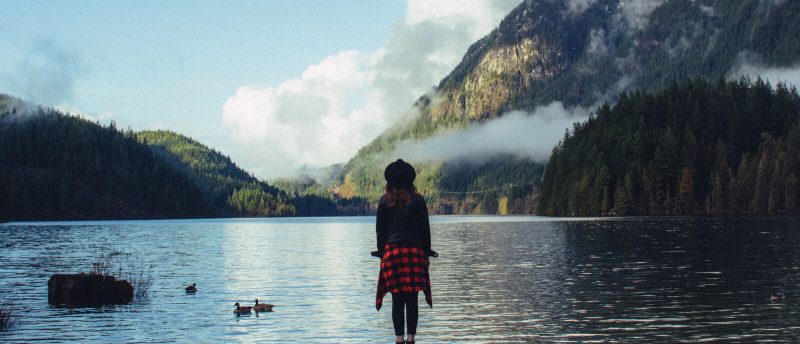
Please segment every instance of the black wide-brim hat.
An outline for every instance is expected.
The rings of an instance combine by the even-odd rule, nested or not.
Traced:
[[[406,162],[399,158],[398,160],[389,164],[386,168],[384,174],[385,180],[391,184],[399,185],[404,184],[411,184],[414,180],[416,176],[415,169],[410,164]]]

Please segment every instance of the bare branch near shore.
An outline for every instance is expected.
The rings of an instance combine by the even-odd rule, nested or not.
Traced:
[[[0,305],[0,331],[4,331],[6,330],[12,325],[13,321],[11,314],[11,311],[4,305]]]
[[[134,297],[137,299],[144,299],[149,295],[149,291],[152,284],[152,265],[148,265],[139,257],[133,254],[123,252],[117,249],[107,242],[105,242],[101,245],[99,254],[96,261],[92,263],[92,268],[89,274],[96,274],[108,276],[112,276],[120,280],[127,280],[134,288]]]

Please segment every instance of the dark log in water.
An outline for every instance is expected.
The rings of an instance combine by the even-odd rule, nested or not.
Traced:
[[[64,274],[58,274],[51,276],[48,282],[48,302],[52,305],[57,306],[76,307],[97,306],[113,304],[129,304],[133,298],[133,286],[128,281],[122,280],[116,280],[115,277],[95,274],[78,274],[74,275]]]

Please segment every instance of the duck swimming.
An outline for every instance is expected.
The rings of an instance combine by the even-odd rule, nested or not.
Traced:
[[[273,304],[259,303],[258,299],[255,299],[255,306],[253,307],[255,311],[259,312],[262,311],[272,311],[272,309],[274,306]]]
[[[195,293],[197,292],[196,283],[194,283],[191,285],[186,287],[185,290],[188,293]]]
[[[240,313],[238,314],[245,313],[250,313],[253,307],[247,306],[240,306],[239,302],[235,303],[236,308],[234,311],[234,313]]]
[[[771,301],[781,301],[785,300],[786,296],[785,293],[778,289],[773,289],[772,294],[770,298]]]

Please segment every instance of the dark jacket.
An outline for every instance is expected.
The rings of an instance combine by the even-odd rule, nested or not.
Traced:
[[[386,244],[391,243],[403,242],[419,244],[426,252],[430,252],[431,248],[431,238],[427,207],[424,198],[418,195],[414,197],[409,205],[390,207],[382,199],[378,206],[376,223],[377,243],[378,251],[382,253]]]

